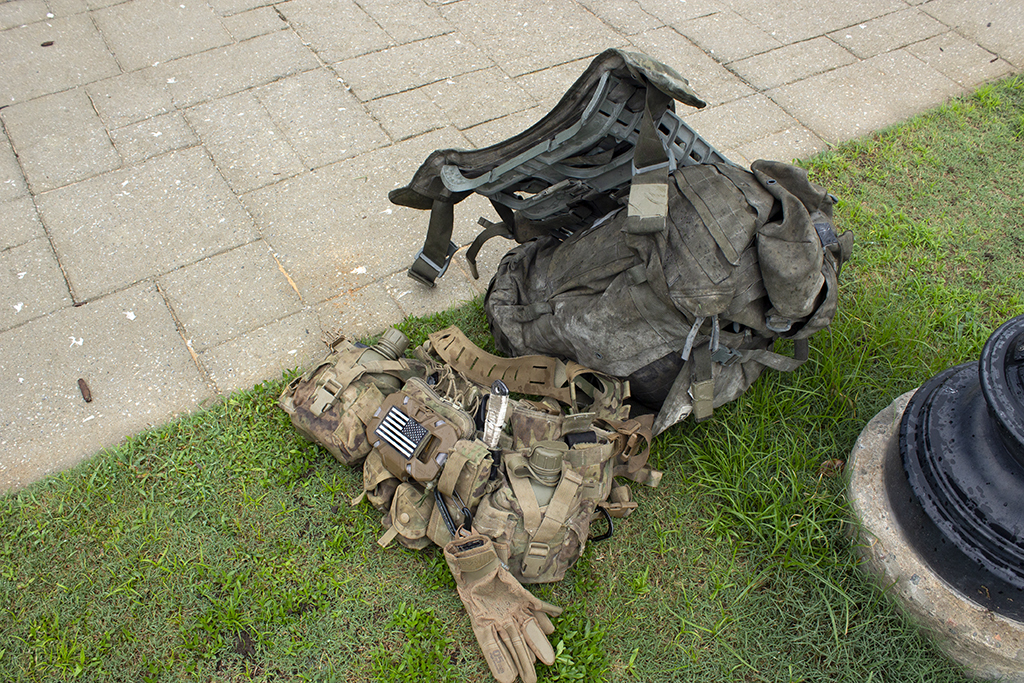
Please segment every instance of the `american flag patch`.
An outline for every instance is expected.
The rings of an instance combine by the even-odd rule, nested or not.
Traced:
[[[399,408],[392,406],[374,431],[377,436],[408,460],[412,459],[417,449],[429,432],[420,424],[405,414]]]

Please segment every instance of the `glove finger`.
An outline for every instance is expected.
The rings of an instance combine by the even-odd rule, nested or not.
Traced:
[[[553,664],[555,660],[555,654],[554,650],[546,636],[543,626],[539,623],[538,619],[532,618],[525,621],[522,627],[523,636],[532,651],[540,661],[549,666]],[[547,619],[546,615],[540,615],[545,619]]]
[[[500,627],[492,627],[483,633],[477,633],[479,643],[492,674],[499,683],[514,683],[518,674],[517,664],[512,654],[504,643]]]
[[[563,612],[563,608],[554,605],[533,597],[533,604],[532,608],[535,613],[539,612],[544,613],[553,617],[557,617]]]
[[[549,617],[545,613],[539,612],[533,614],[537,621],[541,629],[545,635],[549,635],[553,633],[555,629]]]
[[[524,683],[536,683],[537,679],[535,664],[536,658],[528,648],[515,623],[507,625],[496,625],[499,636],[505,645],[512,653],[519,675]]]

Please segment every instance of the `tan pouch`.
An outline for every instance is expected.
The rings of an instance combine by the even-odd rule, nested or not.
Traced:
[[[434,504],[433,495],[426,492],[418,485],[411,482],[404,482],[398,486],[392,501],[391,509],[382,520],[382,524],[389,529],[377,542],[384,548],[392,541],[396,539],[405,547],[418,550],[428,547],[431,542],[426,534]]]
[[[378,451],[371,451],[363,465],[363,488],[365,496],[378,511],[385,512],[390,510],[394,494],[400,483],[396,477],[387,470]],[[358,498],[355,502],[359,502]]]
[[[490,475],[493,460],[490,452],[480,440],[461,440],[456,445],[448,459],[438,480],[436,491],[441,495],[455,530],[465,525],[466,519],[463,508],[473,511],[486,493],[491,482]],[[428,537],[438,545],[443,547],[453,539],[440,506],[435,504],[428,529]]]
[[[365,361],[366,350],[342,338],[333,343],[331,354],[287,385],[277,404],[288,414],[293,425],[304,437],[323,446],[339,461],[352,466],[358,465],[369,453],[371,447],[367,439],[365,425],[387,396],[412,377],[424,375],[426,366],[418,360],[404,358],[388,361]]]

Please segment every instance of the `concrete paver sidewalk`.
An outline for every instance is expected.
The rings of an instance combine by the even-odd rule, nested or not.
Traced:
[[[611,46],[642,51],[679,69],[711,106],[685,115],[688,121],[727,156],[742,163],[758,158],[793,159],[891,124],[985,82],[1024,69],[1024,5],[1016,0],[860,0],[799,0],[783,5],[747,0],[50,0],[0,1],[0,337],[0,491],[12,490],[77,462],[133,433],[308,361],[322,352],[321,337],[339,329],[356,335],[378,331],[406,316],[443,309],[480,293],[508,243],[490,242],[481,255],[481,281],[473,281],[459,258],[436,289],[426,289],[404,275],[425,234],[426,214],[388,204],[387,191],[406,182],[430,150],[488,145],[521,131],[545,114],[597,53]],[[454,240],[468,245],[489,207],[472,199],[460,205]],[[81,377],[92,391],[88,404],[78,389]]]

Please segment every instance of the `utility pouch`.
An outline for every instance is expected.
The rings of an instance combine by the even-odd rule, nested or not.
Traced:
[[[390,472],[403,481],[411,479],[424,483],[435,479],[459,440],[472,437],[475,431],[475,423],[469,414],[438,396],[425,381],[419,378],[411,378],[402,389],[391,394],[372,414],[367,422],[365,436],[371,447],[380,451],[385,466]]]
[[[416,550],[423,549],[429,546],[431,541],[427,536],[427,529],[435,503],[433,495],[417,484],[410,482],[404,482],[397,487],[389,511],[382,520],[382,524],[388,529],[378,542],[384,548],[396,539],[405,547]]]
[[[363,489],[365,497],[378,511],[385,512],[390,509],[395,492],[401,482],[385,466],[381,454],[375,450],[371,450],[363,464],[362,474],[363,478]],[[361,500],[357,498],[353,503],[357,503]]]
[[[565,459],[569,448],[562,442],[552,441],[535,444],[531,451],[507,453],[505,457],[508,484],[493,492],[480,503],[473,525],[474,530],[493,539],[496,551],[509,567],[509,571],[523,583],[543,583],[561,580],[568,568],[574,564],[585,547],[591,519],[596,508],[596,501],[585,496],[584,477]],[[555,462],[561,458],[564,462],[556,469]]]
[[[449,523],[456,531],[461,527],[469,528],[472,522],[471,511],[476,508],[493,483],[490,476],[493,459],[491,453],[480,440],[461,440],[456,445],[446,462],[437,483],[434,511],[431,516],[427,534],[429,538],[442,547],[453,539]]]
[[[379,350],[380,344],[370,348],[357,346],[341,337],[331,347],[327,358],[288,384],[277,403],[289,416],[293,425],[306,438],[325,447],[339,461],[352,466],[358,465],[370,452],[371,446],[367,439],[365,425],[388,394],[398,390],[409,378],[425,375],[426,367],[421,361],[399,357],[396,351],[384,356]],[[390,330],[385,339],[403,337],[395,330]]]

